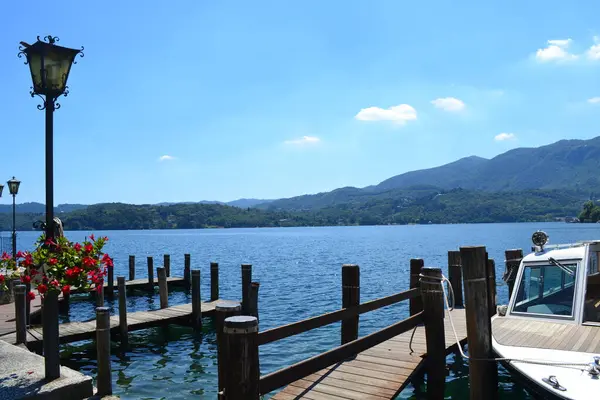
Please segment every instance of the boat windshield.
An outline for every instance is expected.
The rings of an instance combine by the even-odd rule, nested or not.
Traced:
[[[563,262],[550,259],[548,265],[524,265],[522,276],[517,288],[516,297],[512,312],[516,313],[539,314],[549,316],[573,316],[574,292],[577,270],[577,264],[570,262]]]

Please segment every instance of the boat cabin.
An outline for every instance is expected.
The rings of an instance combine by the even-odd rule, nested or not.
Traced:
[[[600,324],[600,275],[599,271],[600,245],[600,240],[566,245],[550,246],[536,246],[534,252],[524,257],[516,277],[514,289],[507,311],[507,315],[537,318],[541,320],[571,321],[577,324]]]

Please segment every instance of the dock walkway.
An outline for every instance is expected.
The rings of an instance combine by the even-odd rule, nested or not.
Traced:
[[[358,354],[355,358],[331,366],[292,383],[273,396],[272,399],[277,400],[307,399],[312,400],[346,400],[350,399],[363,400],[375,400],[394,399],[420,371],[424,366],[426,351],[425,330],[423,326],[417,326],[411,345],[414,352],[410,351],[409,344],[413,330],[406,332]],[[464,308],[451,311],[454,324],[461,343],[465,342],[467,338],[465,312]],[[446,348],[447,353],[455,349],[456,341],[447,313],[444,320]]]
[[[140,311],[127,314],[128,331],[132,331],[144,329],[151,327],[166,325],[172,323],[179,323],[186,325],[192,311],[192,304],[183,304],[153,311]],[[92,320],[84,322],[75,322],[59,324],[59,339],[61,344],[94,338],[96,334],[96,320]],[[42,343],[42,326],[33,326],[28,329],[27,344]],[[204,316],[208,316],[213,315],[217,301],[210,302],[203,302],[201,306],[201,311]],[[119,319],[118,315],[110,316],[111,333],[117,334],[119,329]],[[13,344],[16,344],[16,334],[12,332],[0,337],[0,340]]]

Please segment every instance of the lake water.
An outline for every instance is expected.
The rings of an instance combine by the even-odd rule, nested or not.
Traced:
[[[203,301],[210,295],[209,261],[217,261],[220,266],[220,298],[239,299],[241,295],[241,263],[253,264],[253,280],[260,282],[259,305],[261,331],[341,308],[341,265],[345,263],[359,264],[361,269],[361,302],[387,296],[409,288],[409,258],[424,258],[426,266],[441,266],[446,273],[447,251],[470,245],[486,245],[490,257],[496,260],[498,281],[504,272],[504,249],[523,248],[526,253],[531,246],[530,237],[535,230],[542,229],[549,234],[551,243],[563,243],[600,237],[600,226],[591,224],[526,223],[518,224],[434,225],[357,227],[279,228],[208,230],[100,231],[93,234],[108,236],[110,240],[105,249],[115,259],[115,275],[128,276],[128,255],[136,255],[136,278],[147,277],[146,256],[154,256],[156,266],[162,265],[162,254],[171,254],[171,274],[178,277],[182,274],[184,254],[191,253],[192,267],[201,269]],[[198,398],[214,399],[216,395],[216,353],[215,336],[210,319],[205,319],[203,331],[195,333],[191,328],[174,326],[143,330],[132,334],[129,349],[123,350],[114,342],[112,361],[114,393],[125,399],[175,399]],[[271,372],[339,345],[339,323],[260,347],[261,373]],[[64,364],[95,377],[96,369],[94,345],[88,341],[63,346],[61,356]],[[360,321],[360,336],[369,334],[407,316],[407,301],[396,305],[362,315]],[[456,398],[468,397],[468,369],[461,359],[452,354],[448,357],[449,369],[447,395]],[[513,382],[503,370],[500,377],[500,399],[530,399],[524,388]],[[63,320],[85,320],[93,317],[94,304],[84,297],[74,301],[69,315]],[[146,295],[128,298],[130,310],[159,309],[158,296]],[[19,236],[19,249],[29,249],[38,235],[34,232],[21,232]],[[170,294],[170,304],[182,304],[191,300],[189,295],[181,290]],[[419,389],[409,386],[398,398],[403,399],[417,398]],[[80,241],[91,232],[67,232],[65,236],[74,241]],[[498,286],[498,304],[507,303],[507,286]]]

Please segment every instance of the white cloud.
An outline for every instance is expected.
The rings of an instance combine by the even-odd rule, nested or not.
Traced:
[[[303,137],[296,139],[288,140],[284,142],[285,144],[290,145],[302,145],[315,144],[321,142],[320,138],[312,136],[303,136]]]
[[[448,97],[444,98],[438,98],[430,102],[437,108],[442,109],[446,111],[455,112],[463,110],[465,106],[464,102],[459,99],[452,97]]]
[[[558,40],[548,40],[545,48],[538,49],[535,55],[536,59],[541,62],[555,61],[562,60],[569,60],[577,58],[577,56],[568,52],[568,48],[573,41],[570,39],[562,39]]]
[[[515,134],[511,133],[501,133],[497,135],[494,138],[495,141],[499,141],[516,140],[516,138]]]
[[[592,60],[600,60],[600,37],[596,36],[594,36],[594,40],[595,44],[590,47],[586,53],[588,58]]]
[[[162,162],[165,161],[170,161],[175,159],[175,157],[168,155],[164,155],[159,157],[158,161]]]
[[[406,124],[407,121],[416,120],[417,118],[417,112],[413,107],[407,104],[401,104],[396,106],[393,106],[387,109],[376,107],[370,107],[361,109],[355,116],[354,118],[361,121],[391,121],[397,124],[402,125]]]
[[[599,104],[600,102],[600,97],[594,97],[589,99],[588,98],[588,103],[595,104]]]

